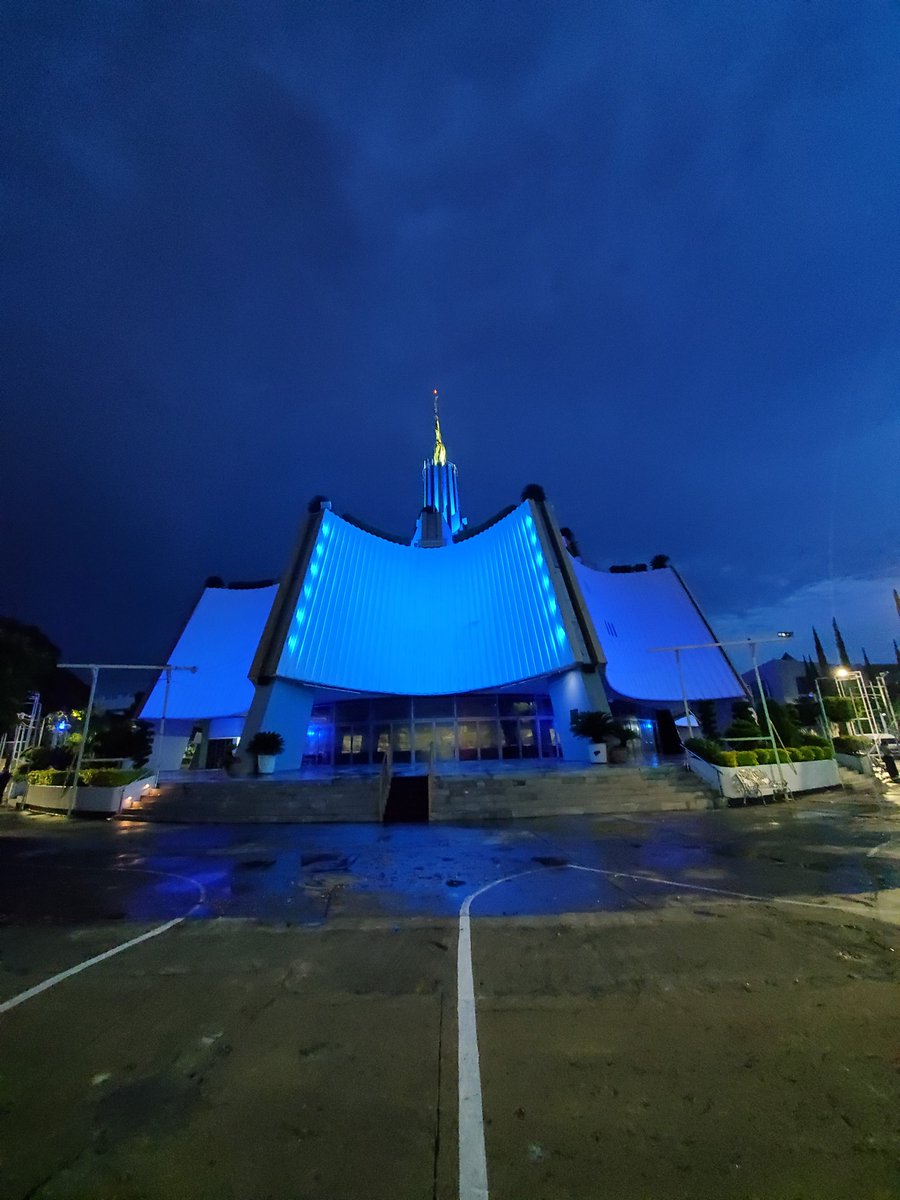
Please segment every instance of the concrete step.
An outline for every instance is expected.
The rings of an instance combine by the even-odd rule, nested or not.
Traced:
[[[337,779],[329,781],[240,781],[163,784],[158,793],[147,796],[140,805],[122,814],[126,819],[160,822],[199,823],[374,821],[379,819],[379,780],[373,779]]]
[[[580,814],[606,814],[706,809],[712,806],[715,793],[696,777],[677,768],[649,769],[598,769],[586,772],[530,773],[519,776],[445,777],[437,779],[432,800],[432,818],[436,820],[505,819]]]

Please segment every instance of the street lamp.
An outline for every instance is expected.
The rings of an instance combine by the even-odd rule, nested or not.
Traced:
[[[757,655],[757,644],[781,640],[787,640],[793,637],[793,631],[779,631],[773,634],[726,641],[715,641],[698,644],[651,648],[651,652],[674,652],[676,660],[683,703],[690,731],[690,714],[680,659],[681,650],[689,650],[743,646],[750,650],[752,665],[763,710],[768,735],[774,754],[774,762],[782,788],[786,787],[780,756],[758,666]]]
[[[81,741],[78,748],[72,793],[67,809],[67,816],[71,817],[77,796],[77,789],[95,698],[98,677],[100,669],[127,670],[166,671],[166,680],[163,706],[160,722],[160,738],[164,731],[171,676],[172,671],[185,670],[196,674],[197,666],[177,666],[170,664],[157,665],[109,664],[71,664],[61,663],[58,667],[66,669],[85,669],[91,671],[91,682],[89,696],[83,724]]]

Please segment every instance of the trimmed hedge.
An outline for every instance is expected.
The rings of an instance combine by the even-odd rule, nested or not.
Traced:
[[[848,755],[860,756],[866,754],[870,747],[869,741],[863,738],[850,736],[834,737],[834,747],[837,752]]]
[[[742,751],[724,751],[720,753],[721,762],[720,765],[732,767],[755,766],[759,764],[758,751],[752,750],[746,750]]]
[[[685,743],[686,748],[712,765],[732,767],[764,765],[773,765],[776,761],[775,751],[770,747],[762,747],[752,750],[735,751],[722,748],[719,744],[708,739],[692,738]],[[826,746],[779,747],[777,760],[783,763],[825,760],[832,758],[830,747]]]
[[[104,768],[82,770],[79,776],[79,786],[117,787],[125,785],[143,777],[149,777],[144,769],[121,770]],[[30,771],[27,776],[28,783],[37,786],[63,786],[72,782],[72,772],[61,770]]]
[[[775,751],[769,747],[757,750],[758,761],[760,765],[773,765],[776,761]],[[778,756],[778,760],[783,763],[791,762],[788,750],[783,749],[779,749]]]

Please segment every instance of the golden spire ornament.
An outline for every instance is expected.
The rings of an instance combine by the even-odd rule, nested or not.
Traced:
[[[447,458],[447,452],[442,439],[439,418],[439,398],[437,389],[433,389],[434,409],[435,437],[435,446],[432,460],[434,465],[446,466]]]

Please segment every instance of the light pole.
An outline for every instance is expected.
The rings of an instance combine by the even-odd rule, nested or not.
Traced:
[[[95,663],[81,664],[59,663],[60,669],[85,669],[91,671],[91,682],[88,703],[85,713],[81,740],[78,751],[72,788],[72,795],[67,808],[67,816],[71,817],[77,796],[78,781],[86,745],[95,698],[97,680],[100,670],[166,671],[166,679],[163,708],[160,721],[160,737],[165,726],[165,719],[169,693],[169,688],[172,671],[183,670],[196,674],[197,666],[177,666],[169,664],[156,665],[110,664],[99,664]]]
[[[757,636],[728,641],[715,641],[698,644],[651,648],[651,652],[673,652],[675,656],[685,713],[688,718],[688,731],[690,727],[688,704],[680,660],[680,651],[714,648],[723,649],[729,647],[744,646],[750,650],[752,665],[762,706],[768,735],[774,754],[774,763],[782,788],[786,789],[786,783],[781,765],[781,760],[758,666],[757,655],[757,645],[763,643],[790,639],[793,635],[792,631],[780,631],[772,635]]]
[[[831,721],[828,719],[823,697],[819,685],[820,677],[814,677],[814,684],[823,727],[823,732],[829,743],[833,759],[835,756],[835,750],[833,738],[831,731]]]

